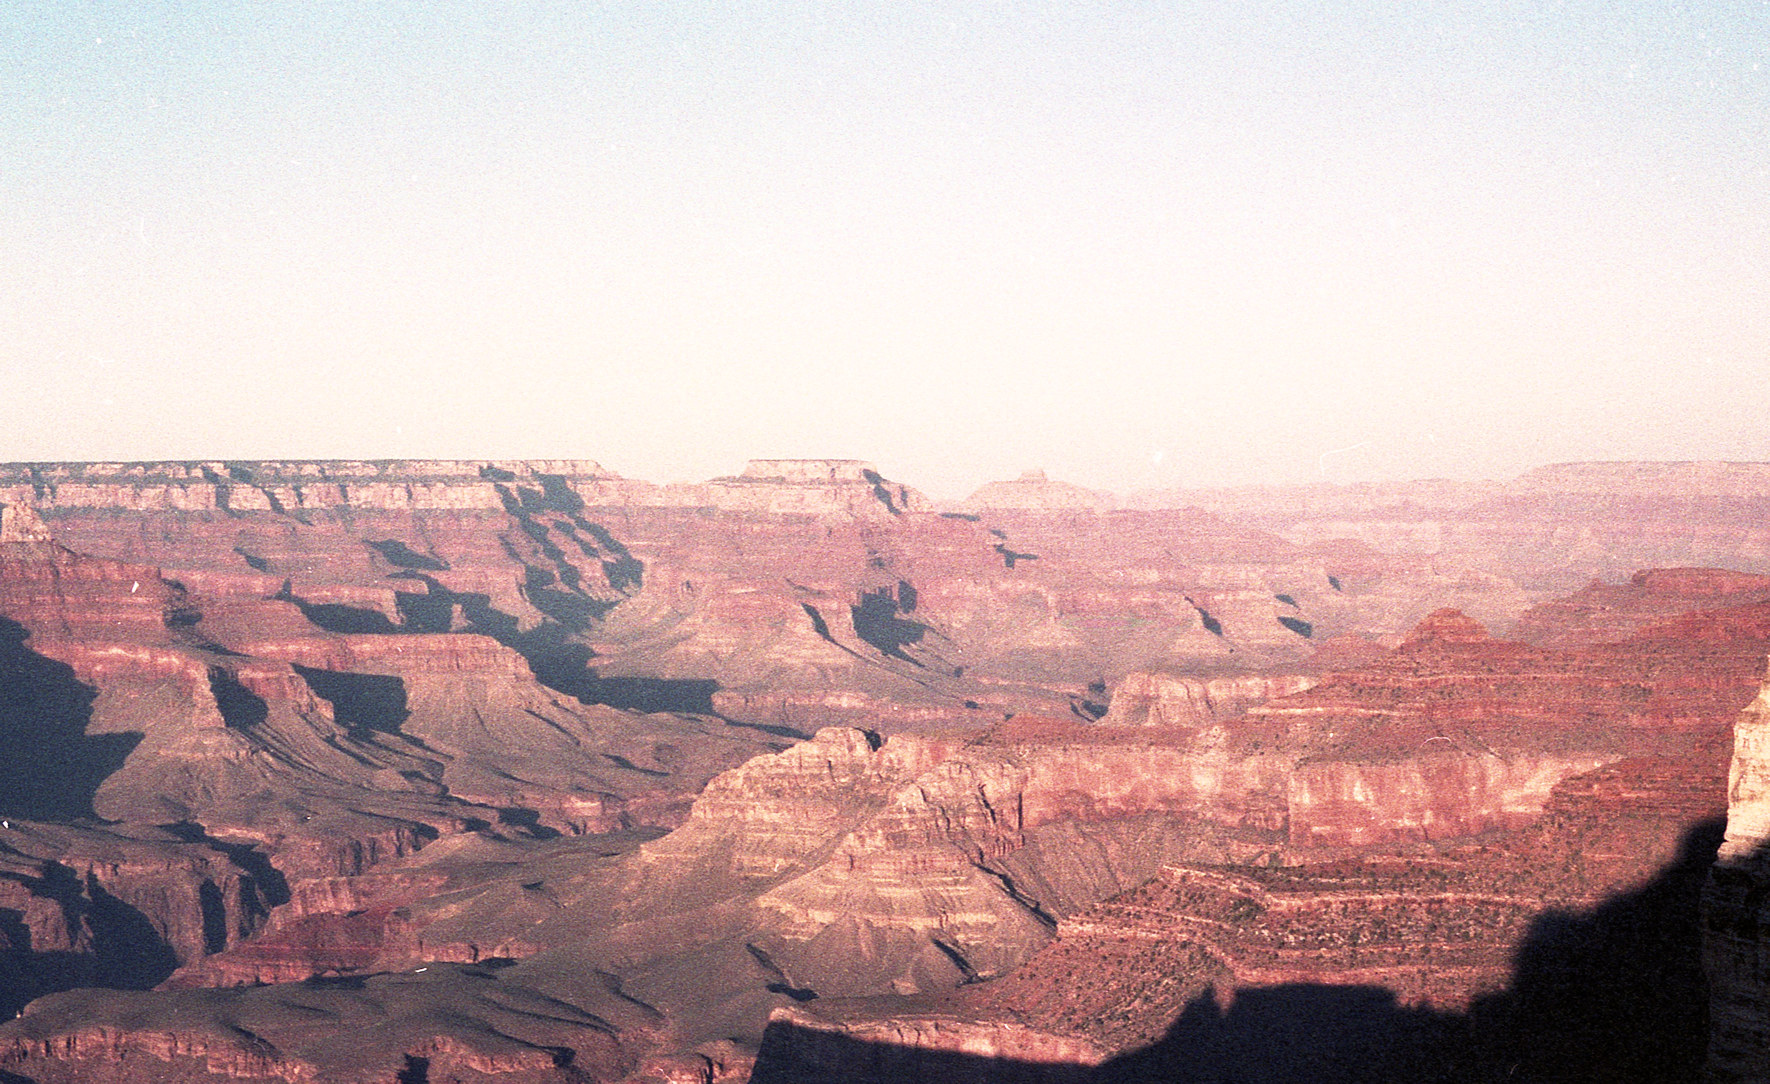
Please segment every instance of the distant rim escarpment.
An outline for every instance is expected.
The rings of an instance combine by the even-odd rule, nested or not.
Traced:
[[[523,488],[537,490],[529,504],[563,501],[592,506],[704,507],[769,513],[824,512],[895,515],[933,509],[927,498],[907,486],[887,481],[870,462],[848,459],[752,459],[741,473],[697,483],[659,484],[621,477],[589,459],[484,460],[424,459],[219,460],[26,462],[0,464],[0,502],[29,506],[47,514],[61,509],[114,507],[135,510],[286,512],[313,508],[501,510],[524,505]]]
[[[1156,509],[1258,501],[1286,505],[1307,500],[1320,512],[1322,503],[1372,507],[1403,502],[1430,508],[1460,508],[1496,497],[1546,493],[1596,495],[1627,493],[1634,497],[1734,498],[1757,502],[1770,499],[1770,462],[1615,460],[1558,462],[1535,467],[1508,479],[1454,479],[1438,477],[1377,481],[1269,483],[1160,487],[1120,494],[1049,476],[1043,468],[1027,468],[1018,477],[987,482],[961,501],[936,501],[940,506],[1043,509]],[[708,485],[872,485],[885,477],[872,461],[848,458],[755,458],[737,474],[716,476],[700,482],[657,483],[621,475],[591,458],[341,458],[23,461],[0,463],[0,486],[33,485],[52,486],[103,481],[126,484],[323,485],[399,482],[476,483],[520,474],[553,475],[579,482],[603,480],[685,497]]]

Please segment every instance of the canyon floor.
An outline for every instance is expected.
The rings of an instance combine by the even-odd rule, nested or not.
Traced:
[[[1759,1080],[1770,1072],[1764,985],[1770,890],[1770,464],[1557,464],[1508,481],[1194,490],[1110,498],[1030,473],[944,506],[856,461],[768,460],[700,485],[652,486],[580,461],[21,464],[0,466],[0,1002],[0,1081],[654,1082],[831,1081]]]

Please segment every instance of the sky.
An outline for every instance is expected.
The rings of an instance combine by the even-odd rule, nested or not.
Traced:
[[[0,22],[0,460],[587,457],[623,475],[665,482],[735,474],[749,457],[857,457],[939,498],[1031,469],[1100,489],[1429,477],[1504,478],[1546,462],[1601,459],[1770,459],[1770,2],[1128,2],[648,3],[11,1]]]

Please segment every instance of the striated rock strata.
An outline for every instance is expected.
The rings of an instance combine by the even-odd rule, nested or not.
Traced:
[[[1646,1080],[1688,1077],[1701,1062],[1700,1039],[1689,1034],[1702,1006],[1693,930],[1695,877],[1679,875],[1691,914],[1641,917],[1638,903],[1668,891],[1665,870],[1685,861],[1692,813],[1699,823],[1718,808],[1712,782],[1676,760],[1631,761],[1562,783],[1542,821],[1525,830],[1396,855],[1276,868],[1190,864],[1164,866],[1150,881],[1060,921],[1055,938],[1011,975],[919,1001],[822,1000],[775,1012],[753,1079],[777,1083],[887,1081],[906,1071],[928,1081],[1148,1081],[1217,1071],[1251,1079],[1415,1080],[1426,1066],[1460,1080],[1513,1076]],[[1252,1019],[1287,1002],[1306,1018],[1288,1050],[1250,1048]],[[1603,973],[1606,989],[1568,989]],[[1628,948],[1646,954],[1626,961],[1603,957]]]

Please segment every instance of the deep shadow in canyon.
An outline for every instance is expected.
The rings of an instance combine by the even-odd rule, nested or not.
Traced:
[[[1503,1082],[1607,1082],[1611,1084],[1665,1084],[1701,1080],[1708,1035],[1708,993],[1701,966],[1700,894],[1722,834],[1723,822],[1711,819],[1686,833],[1679,858],[1642,887],[1579,914],[1548,910],[1537,917],[1519,951],[1511,983],[1504,992],[1478,999],[1466,1014],[1407,1007],[1382,987],[1302,984],[1241,989],[1224,1008],[1209,991],[1190,1001],[1159,1042],[1095,1068],[1000,1059],[868,1042],[779,1021],[769,1024],[753,1079],[754,1084],[804,1084],[813,1080],[862,1084],[912,1079],[932,1084],[1293,1084],[1304,1082],[1359,1084],[1499,1084]]]
[[[384,615],[374,610],[337,603],[314,603],[295,594],[289,581],[285,580],[281,589],[273,598],[293,604],[309,622],[328,632],[346,635],[387,635],[403,631]]]
[[[130,990],[149,990],[169,976],[179,964],[175,952],[140,910],[109,893],[91,876],[82,879],[75,871],[56,862],[45,863],[38,877],[9,876],[27,888],[32,895],[52,902],[61,910],[67,930],[84,932],[82,950],[34,951],[21,911],[0,907],[0,934],[6,943],[0,950],[0,1012],[10,1018],[30,1001],[45,994],[85,986]]]
[[[398,676],[327,670],[295,665],[294,669],[317,695],[331,704],[336,722],[347,729],[355,740],[364,740],[372,733],[398,734],[402,725],[409,717],[405,682]]]
[[[602,705],[629,711],[716,715],[712,699],[720,684],[714,679],[678,679],[626,676],[603,677],[593,668],[594,652],[574,636],[590,626],[590,615],[573,612],[573,623],[562,622],[555,616],[530,629],[523,629],[515,616],[492,606],[490,597],[482,593],[453,591],[429,575],[407,569],[395,577],[423,583],[426,594],[400,592],[397,602],[405,631],[439,633],[453,630],[455,612],[461,615],[463,631],[485,635],[522,656],[540,684],[588,705]],[[535,592],[529,591],[530,600],[546,613]]]
[[[0,616],[0,755],[0,815],[33,820],[56,821],[93,816],[93,801],[99,785],[120,767],[143,736],[137,733],[87,734],[96,692],[78,679],[70,666],[34,652],[24,644],[30,633],[16,622]]]

